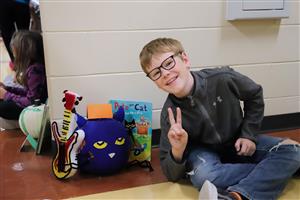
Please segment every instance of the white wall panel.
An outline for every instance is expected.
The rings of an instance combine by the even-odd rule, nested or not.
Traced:
[[[183,44],[191,60],[193,70],[206,66],[230,65],[259,83],[263,86],[266,106],[265,115],[272,115],[299,112],[300,97],[299,66],[300,54],[299,50],[300,20],[299,14],[300,6],[299,1],[291,1],[290,17],[282,20],[252,20],[228,22],[224,19],[225,13],[225,1],[209,1],[205,0],[193,1],[184,1],[146,0],[134,1],[120,0],[116,1],[88,0],[40,0],[46,61],[48,88],[52,119],[58,119],[62,118],[63,105],[61,101],[63,90],[69,89],[82,94],[84,98],[78,109],[79,113],[85,115],[87,103],[105,103],[110,99],[146,100],[153,103],[153,128],[159,128],[159,122],[160,110],[164,102],[166,95],[147,79],[139,67],[138,55],[142,47],[151,40],[158,37],[173,37],[179,39]]]
[[[77,1],[71,3],[67,1],[46,1],[40,5],[42,5],[41,9],[45,8],[48,11],[42,15],[43,19],[47,25],[43,26],[45,31],[59,31],[104,30],[156,29],[197,27],[201,26],[208,27],[219,26],[222,18],[224,14],[223,3],[217,2],[206,3],[202,2],[171,1],[123,1]],[[210,10],[214,10],[217,12],[207,12]]]
[[[265,102],[265,116],[282,114],[295,113],[300,112],[300,96],[295,96],[297,97],[286,97],[270,99],[266,99]]]
[[[299,26],[284,26],[280,28],[273,26],[269,27],[261,26],[246,27],[242,26],[240,27],[217,28],[211,29],[194,29],[155,31],[136,31],[130,32],[126,31],[122,32],[118,31],[110,32],[84,32],[44,33],[46,56],[46,64],[48,68],[47,72],[50,77],[55,76],[86,75],[104,73],[131,72],[140,71],[138,56],[140,51],[144,44],[152,39],[159,37],[174,37],[181,40],[192,61],[192,66],[198,67],[205,66],[228,65],[293,61],[299,60]]]
[[[291,63],[277,63],[262,65],[235,66],[234,68],[241,73],[246,75],[262,86],[264,90],[264,98],[276,98],[294,96],[300,96],[299,86],[300,68],[300,62],[293,62]]]
[[[261,26],[239,26],[237,27],[225,27],[220,30],[216,29],[215,30],[199,31],[194,34],[192,30],[187,32],[182,36],[177,37],[187,46],[187,50],[192,60],[192,66],[203,66],[226,65],[251,64],[265,63],[295,61],[299,60],[299,26],[284,26],[280,27],[273,26],[269,27]]]
[[[289,14],[290,14],[289,18],[285,18],[281,20],[281,23],[284,24],[300,24],[300,1],[298,0],[286,0],[289,1],[290,6],[289,9]]]
[[[59,1],[45,0],[41,2],[43,25],[44,31],[83,31],[106,30],[130,30],[153,29],[176,29],[200,27],[211,27],[228,26],[245,23],[243,22],[228,22],[224,20],[226,1],[167,1],[163,0],[157,1],[69,1],[63,0]],[[299,12],[297,12],[297,7],[299,10],[299,1],[291,1],[291,13],[289,18],[282,20],[252,20],[252,22],[257,23],[271,24],[275,22],[283,24],[299,24]]]

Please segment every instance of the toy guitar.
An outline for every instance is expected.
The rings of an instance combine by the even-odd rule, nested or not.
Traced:
[[[65,102],[64,107],[65,108],[61,133],[58,131],[58,127],[56,122],[52,122],[52,131],[57,147],[57,152],[53,160],[52,165],[52,169],[55,176],[59,179],[65,179],[70,177],[74,175],[77,171],[78,167],[77,154],[80,147],[85,136],[83,131],[79,130],[75,131],[77,126],[76,121],[76,117],[75,105],[78,105],[82,98],[82,97],[70,91],[66,90],[64,92],[65,96],[62,101]]]

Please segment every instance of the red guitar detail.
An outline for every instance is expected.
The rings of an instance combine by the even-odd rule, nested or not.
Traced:
[[[55,122],[52,123],[52,131],[57,147],[57,151],[52,163],[52,169],[55,176],[59,179],[65,179],[70,177],[74,175],[77,171],[78,167],[77,154],[80,147],[84,139],[84,132],[81,130],[74,131],[77,126],[76,122],[75,105],[78,105],[79,101],[81,101],[82,97],[72,92],[68,91],[64,91],[65,96],[63,99],[65,109],[64,111],[64,115],[61,133],[59,132],[57,123]]]

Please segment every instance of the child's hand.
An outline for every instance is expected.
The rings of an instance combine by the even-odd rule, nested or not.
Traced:
[[[0,99],[4,99],[5,94],[7,91],[2,87],[0,87]]]
[[[170,143],[172,147],[172,152],[173,156],[176,161],[181,161],[182,159],[183,154],[187,144],[188,139],[188,135],[186,131],[182,128],[182,123],[181,112],[180,108],[177,107],[177,111],[176,109],[177,114],[176,119],[175,119],[171,108],[168,108],[168,110],[169,120],[171,125],[170,129],[168,133],[168,138]]]
[[[252,156],[256,150],[256,144],[252,141],[246,138],[240,138],[236,141],[235,146],[236,150],[238,155],[243,156]]]

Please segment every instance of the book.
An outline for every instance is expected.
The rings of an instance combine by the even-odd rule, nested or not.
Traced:
[[[129,163],[132,162],[137,161],[140,163],[146,161],[150,162],[151,158],[151,151],[152,129],[152,103],[148,102],[138,101],[116,100],[110,100],[109,102],[112,106],[113,113],[115,113],[121,105],[124,109],[125,113],[125,117],[124,124],[129,134],[131,139],[131,143],[129,159]]]

